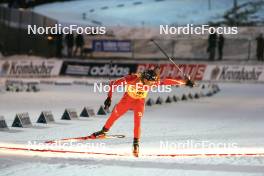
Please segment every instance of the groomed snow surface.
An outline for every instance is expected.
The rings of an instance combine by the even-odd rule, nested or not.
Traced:
[[[223,83],[219,84],[221,91],[212,97],[206,97],[201,99],[147,107],[142,122],[141,154],[176,153],[204,153],[208,152],[221,153],[235,153],[244,152],[253,153],[257,151],[263,151],[264,141],[264,101],[264,84],[239,84]],[[127,138],[87,141],[88,148],[82,149],[77,146],[68,149],[74,151],[88,151],[126,154],[126,156],[115,156],[80,154],[4,150],[0,149],[0,176],[10,175],[14,176],[45,175],[51,176],[58,175],[121,175],[194,175],[228,175],[232,176],[263,175],[264,171],[264,156],[238,156],[190,157],[150,157],[144,156],[137,158],[130,156],[133,137],[133,112],[129,112],[116,122],[111,130],[110,134],[124,134]],[[77,120],[65,121],[59,120],[65,108],[75,108],[79,113],[84,106],[90,106],[97,110],[106,97],[106,93],[94,93],[92,86],[80,86],[74,85],[68,86],[40,85],[41,91],[37,93],[6,93],[0,92],[0,114],[5,116],[8,125],[11,126],[15,113],[28,111],[35,128],[10,128],[9,132],[0,131],[0,146],[28,146],[28,141],[35,141],[39,142],[52,139],[83,136],[100,129],[105,122],[108,116],[98,116],[90,118],[81,118]],[[202,147],[176,148],[177,144],[184,144],[188,143],[199,144],[203,142],[214,144],[236,144],[237,150],[233,147],[223,148],[219,147],[214,149]],[[40,125],[35,123],[42,110],[51,110],[55,118],[56,124]],[[184,93],[197,92],[202,89],[176,88],[170,95],[180,95]],[[119,99],[122,94],[118,93],[114,95],[113,106]],[[170,144],[169,148],[160,147],[162,142]],[[165,98],[169,93],[158,94]],[[156,97],[159,95],[151,93],[149,97]]]

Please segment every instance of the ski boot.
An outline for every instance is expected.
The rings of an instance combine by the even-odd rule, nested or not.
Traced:
[[[133,153],[134,157],[139,157],[139,139],[138,138],[134,138],[133,145]]]
[[[100,138],[104,138],[109,130],[107,128],[103,127],[102,130],[95,132],[91,135],[91,138],[94,139]]]

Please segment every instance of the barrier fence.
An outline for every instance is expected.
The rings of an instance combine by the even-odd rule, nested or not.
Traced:
[[[82,78],[84,77],[91,78],[119,78],[126,75],[143,71],[146,69],[153,69],[158,63],[161,70],[160,77],[162,78],[182,79],[182,75],[179,71],[173,64],[167,63],[147,62],[149,63],[123,62],[117,62],[110,64],[110,63],[91,61],[79,61],[36,59],[25,59],[21,60],[8,60],[0,61],[0,77],[14,78],[36,78],[64,76],[70,76]],[[190,75],[192,79],[199,81],[234,82],[250,82],[255,83],[264,82],[264,65],[250,64],[224,64],[202,63],[194,63],[192,64],[179,64],[180,69],[186,74]]]
[[[56,20],[52,19],[36,13],[30,10],[18,9],[11,8],[7,8],[3,6],[0,6],[0,22],[3,23],[9,27],[23,28],[26,29],[28,25],[32,25],[43,26],[43,27],[48,26],[53,26],[58,23]]]
[[[185,39],[163,40],[156,40],[166,52],[171,56],[178,59],[200,59],[204,60],[208,59],[209,55],[207,51],[208,45],[208,39],[194,39],[189,38]],[[223,60],[256,60],[256,45],[254,39],[236,39],[226,38],[223,49]],[[165,58],[162,54],[153,44],[150,40],[143,40],[139,39],[133,41],[133,58]],[[215,60],[218,60],[219,55],[217,42],[216,44],[215,51]]]
[[[12,54],[26,54],[31,53],[38,55],[51,57],[56,56],[58,46],[55,45],[56,37],[54,41],[48,41],[47,36],[39,35],[27,35],[26,31],[27,25],[33,25],[45,27],[49,26],[53,26],[58,23],[56,20],[41,15],[29,10],[6,8],[8,7],[0,6],[0,38],[1,36],[0,44],[5,46],[4,48]],[[119,39],[119,42],[109,42],[113,39],[103,39],[96,36],[85,36],[86,48],[88,48],[89,54],[84,54],[85,58],[94,57],[122,57],[140,59],[140,58],[149,59],[165,59],[162,54],[149,39],[133,39],[125,40]],[[207,52],[208,42],[206,38],[192,38],[188,35],[186,38],[164,39],[156,40],[166,51],[169,55],[175,58],[180,59],[207,60],[209,53]],[[245,38],[231,38],[227,35],[226,37],[223,49],[223,60],[256,60],[256,42],[255,37]],[[99,50],[93,46],[93,41],[101,41],[99,40],[106,42],[110,50]],[[62,54],[63,52],[65,57],[67,54],[67,48],[65,42]],[[215,60],[217,60],[219,55],[217,45],[215,51]],[[121,45],[124,47],[120,49]],[[117,48],[114,50],[111,48]]]
[[[208,40],[204,38],[181,38],[177,39],[158,39],[156,40],[161,46],[168,54],[170,56],[174,58],[186,60],[209,60],[209,54],[207,50],[208,46]],[[119,53],[118,50],[109,52],[102,49],[101,51],[97,48],[93,49],[92,57],[124,57],[138,59],[165,59],[164,55],[160,52],[150,39],[132,39],[127,47],[128,52],[120,51]],[[225,38],[224,46],[222,51],[223,53],[222,60],[228,60],[241,61],[256,60],[256,43],[255,39],[241,39]],[[105,41],[105,45],[110,48],[114,48],[117,47],[117,43],[113,42],[110,38],[107,42],[104,38],[102,41]],[[216,43],[214,60],[219,60],[219,56],[218,43]],[[127,40],[119,40],[119,42],[126,41],[127,43]],[[93,39],[98,43],[98,39]]]
[[[23,54],[30,54],[48,57],[51,57],[56,51],[54,44],[48,40],[46,35],[27,35],[27,26],[29,25],[44,26],[42,27],[49,26],[54,26],[57,22],[57,21],[46,17],[29,10],[19,9],[8,8],[0,5],[0,50],[4,55]]]

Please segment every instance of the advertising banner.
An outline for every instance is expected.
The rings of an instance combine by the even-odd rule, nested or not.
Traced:
[[[129,40],[93,40],[93,51],[98,52],[131,52],[131,41]]]
[[[179,68],[186,74],[191,76],[191,79],[198,81],[216,81],[223,82],[227,81],[234,82],[240,81],[241,82],[264,82],[264,65],[232,65],[228,64],[224,65],[218,64],[219,65],[213,64],[179,64]],[[122,77],[129,74],[133,73],[142,72],[146,69],[153,69],[157,64],[151,64],[144,63],[140,64],[134,63],[126,63],[126,62],[110,64],[108,63],[87,62],[75,61],[65,61],[62,68],[61,73],[63,75],[81,76],[102,77]],[[172,64],[158,64],[161,69],[161,78],[182,79],[182,75],[180,71]]]
[[[43,77],[58,76],[60,72],[62,64],[62,61],[58,60],[46,60],[33,59],[31,60],[4,60],[0,61],[0,76],[15,77]]]
[[[179,67],[184,73],[190,75],[192,79],[197,80],[202,80],[204,76],[205,68],[206,70],[206,65],[204,64],[180,64]],[[180,71],[172,64],[159,64],[161,71],[161,78],[167,78],[178,79],[182,79],[182,76]],[[153,64],[139,64],[137,70],[137,72],[141,72],[149,68],[153,68],[157,65]]]
[[[262,65],[258,66],[260,65],[208,65],[205,72],[203,80],[207,81],[211,80],[212,81],[257,81],[264,81],[264,66]]]
[[[111,77],[121,77],[127,75],[131,73],[135,73],[137,68],[137,64],[119,63],[113,63],[112,65],[104,63],[98,63],[78,62],[69,62],[65,61],[62,68],[61,74],[65,75],[80,76],[84,76]]]

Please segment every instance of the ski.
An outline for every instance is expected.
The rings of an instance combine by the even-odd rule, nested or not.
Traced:
[[[216,153],[214,152],[210,153],[194,152],[184,153],[179,151],[178,153],[151,153],[144,153],[140,154],[140,157],[162,157],[166,158],[171,157],[171,158],[186,157],[198,157],[202,158],[209,157],[238,157],[264,157],[264,152],[262,151],[251,152],[241,151],[234,152],[220,153]],[[40,149],[35,148],[31,148],[19,146],[0,146],[0,150],[7,151],[16,151],[23,152],[21,151],[30,152],[35,152],[34,157],[37,153],[42,154],[45,152],[52,153],[77,154],[94,155],[109,156],[115,156],[126,157],[133,156],[129,153],[121,152],[108,152],[80,151],[67,150],[53,149],[44,149],[40,148]]]
[[[87,136],[80,137],[70,138],[58,139],[47,141],[45,141],[45,143],[49,143],[64,142],[75,142],[89,140],[104,139],[110,139],[121,138],[125,138],[125,135],[108,135],[96,138],[95,138],[91,135]]]

